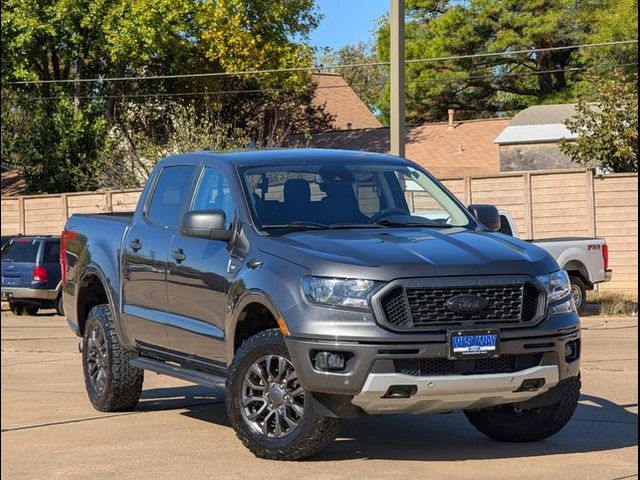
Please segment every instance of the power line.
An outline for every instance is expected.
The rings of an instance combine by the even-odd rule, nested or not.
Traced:
[[[309,72],[355,68],[389,66],[390,62],[371,62],[367,63],[361,63],[345,64],[329,66],[299,67],[276,69],[252,70],[232,72],[218,72],[183,74],[128,77],[104,77],[76,79],[18,81],[6,82],[5,85],[63,84],[115,82],[124,81],[135,81],[158,80],[189,78],[218,77],[284,73]],[[507,51],[500,52],[426,58],[405,60],[405,64],[412,64],[455,60],[506,56],[522,54],[527,54],[585,48],[638,44],[638,39],[629,40],[553,47]]]
[[[38,100],[83,99],[114,99],[137,98],[185,97],[196,96],[215,96],[231,94],[279,93],[289,91],[288,89],[267,89],[228,90],[208,91],[186,92],[168,92],[110,95],[84,95],[78,96],[68,95],[46,96],[33,97]],[[637,66],[637,63],[630,62],[627,63],[596,67],[570,67],[559,69],[552,69],[529,72],[518,72],[501,75],[478,75],[465,77],[459,76],[443,77],[431,79],[415,79],[419,83],[447,83],[500,78],[524,77],[535,76],[545,74],[575,72],[593,69],[597,70],[611,68],[633,66]],[[316,87],[317,90],[322,90],[352,88],[350,85],[343,85],[321,86]],[[5,95],[5,98],[11,98],[11,95]]]

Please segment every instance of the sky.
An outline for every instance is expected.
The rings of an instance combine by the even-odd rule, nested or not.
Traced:
[[[389,12],[390,0],[316,0],[317,5],[323,17],[319,26],[311,35],[311,43],[316,47],[329,47],[336,49],[360,41],[369,42],[373,37],[372,32],[375,28],[377,19]]]

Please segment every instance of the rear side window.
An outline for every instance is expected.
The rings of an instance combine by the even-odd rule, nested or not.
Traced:
[[[163,168],[155,187],[152,196],[146,215],[148,219],[159,225],[173,227],[177,226],[179,216],[181,212],[181,208],[186,196],[195,167],[193,166],[177,166]]]
[[[501,215],[500,217],[501,221],[501,226],[499,231],[504,234],[511,236],[513,236],[513,232],[511,228],[510,224],[506,216],[505,215]]]
[[[37,259],[37,255],[41,240],[38,239],[22,238],[17,238],[5,245],[2,251],[2,262],[20,262],[35,263]]]
[[[43,259],[43,263],[58,263],[60,255],[60,241],[49,241],[45,243]]]

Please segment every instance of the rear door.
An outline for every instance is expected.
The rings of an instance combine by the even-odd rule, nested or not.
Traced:
[[[167,282],[169,318],[168,331],[171,349],[196,357],[204,358],[224,363],[224,321],[227,302],[230,257],[227,242],[187,237],[177,232],[171,243]],[[224,210],[227,220],[226,226],[230,229],[235,213],[235,207],[227,178],[220,170],[212,167],[205,167],[200,175],[191,205],[185,210]],[[180,253],[179,260],[173,257]]]
[[[125,317],[127,332],[138,344],[169,348],[166,329],[167,321],[167,301],[166,278],[168,252],[191,187],[192,178],[196,169],[195,165],[170,165],[162,168],[155,180],[154,186],[140,218],[133,222],[124,240],[123,313]]]
[[[40,250],[42,246],[42,239],[29,237],[16,237],[2,249],[2,261],[1,265],[2,275],[1,283],[2,287],[17,288],[30,288],[33,277],[33,270],[40,256]]]

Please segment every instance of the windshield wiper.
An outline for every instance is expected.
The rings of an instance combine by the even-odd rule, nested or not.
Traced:
[[[338,223],[334,224],[330,224],[329,227],[331,229],[374,229],[382,228],[383,226],[376,223],[375,224],[359,223]]]
[[[418,222],[407,222],[395,221],[384,219],[375,223],[385,227],[413,227],[436,228],[458,228],[454,225],[440,223]]]
[[[288,224],[268,225],[263,225],[261,228],[271,230],[271,229],[294,230],[331,230],[354,229],[376,229],[383,228],[383,225],[378,224],[356,223],[342,223],[326,224],[310,221],[295,221]]]
[[[300,230],[323,230],[330,229],[330,226],[322,223],[306,221],[295,221],[287,224],[273,225],[263,225],[261,229],[267,229]]]

